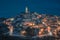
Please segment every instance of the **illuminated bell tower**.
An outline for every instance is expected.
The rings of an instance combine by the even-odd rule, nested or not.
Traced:
[[[28,7],[26,5],[25,12],[25,13],[29,13]]]

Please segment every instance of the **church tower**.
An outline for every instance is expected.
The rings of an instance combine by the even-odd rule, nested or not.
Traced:
[[[25,12],[25,13],[29,13],[29,10],[27,6],[26,5]]]

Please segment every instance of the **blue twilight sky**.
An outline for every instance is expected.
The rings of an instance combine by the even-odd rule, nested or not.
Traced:
[[[15,16],[21,12],[23,12],[25,9],[26,4],[28,6],[30,11],[34,11],[45,14],[46,13],[47,14],[60,15],[60,0],[0,0],[0,17],[11,17]]]

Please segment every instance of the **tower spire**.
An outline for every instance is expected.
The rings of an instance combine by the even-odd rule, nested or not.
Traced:
[[[26,6],[25,12],[28,13],[29,11],[28,12],[28,7]]]

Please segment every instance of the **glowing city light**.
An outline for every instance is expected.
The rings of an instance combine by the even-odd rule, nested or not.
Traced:
[[[18,34],[19,35],[27,36],[25,35],[29,33],[27,32],[31,32],[32,29],[32,33],[30,34],[33,34],[37,32],[37,34],[35,34],[39,37],[48,36],[57,36],[58,33],[56,33],[60,31],[60,21],[58,20],[58,15],[57,17],[55,16],[51,17],[46,15],[39,14],[36,12],[30,14],[26,14],[29,13],[28,7],[26,7],[25,12],[26,13],[22,14],[15,18],[8,18],[8,19],[4,21],[4,24],[8,25],[9,33],[9,35],[13,35],[14,33],[14,31],[19,31]],[[25,31],[28,29],[30,31]],[[56,17],[57,19],[53,19]],[[19,19],[19,20],[16,19],[20,18]],[[37,31],[38,29],[38,33]],[[21,16],[22,16],[22,17],[21,18]],[[17,28],[19,29],[16,29]],[[19,32],[20,32],[20,33],[19,34]]]

